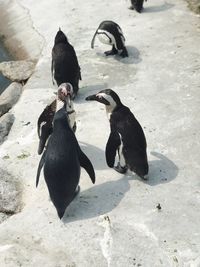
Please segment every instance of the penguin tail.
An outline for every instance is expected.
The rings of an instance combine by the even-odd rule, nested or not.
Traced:
[[[64,210],[57,210],[58,215],[60,219],[61,220],[64,215],[65,211],[66,210],[62,211]]]
[[[97,32],[98,31],[96,31],[92,39],[91,43],[91,47],[93,50],[94,47],[94,43]]]

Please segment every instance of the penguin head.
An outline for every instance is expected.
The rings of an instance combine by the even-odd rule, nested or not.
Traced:
[[[106,107],[107,112],[112,113],[113,110],[117,107],[122,105],[121,101],[119,97],[113,90],[109,89],[104,89],[97,93],[98,94],[88,96],[85,100],[90,101],[94,100],[104,104]]]
[[[73,99],[74,92],[73,90],[73,86],[69,83],[63,83],[59,86],[58,91],[58,101],[62,101],[64,104],[66,108],[66,110],[71,109],[73,105],[72,99]]]
[[[54,100],[51,104],[46,106],[46,107],[39,117],[38,120],[37,125],[37,129],[39,140],[38,154],[41,154],[48,139],[52,131],[52,125],[53,119],[56,109],[56,100]]]
[[[68,40],[66,36],[62,31],[59,26],[59,31],[57,33],[55,37],[54,44],[63,43],[68,43]]]

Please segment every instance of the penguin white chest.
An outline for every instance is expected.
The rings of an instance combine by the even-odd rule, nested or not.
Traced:
[[[112,45],[116,43],[115,40],[114,36],[110,33],[104,30],[98,30],[98,38],[101,43],[109,45]]]

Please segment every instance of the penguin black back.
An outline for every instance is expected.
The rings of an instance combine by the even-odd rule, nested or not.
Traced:
[[[52,201],[56,207],[59,217],[63,216],[66,207],[67,207],[74,197],[75,192],[79,182],[80,172],[80,166],[77,151],[77,144],[75,139],[74,134],[69,125],[66,119],[66,115],[63,109],[60,109],[55,115],[54,121],[53,132],[49,140],[46,151],[44,170],[44,175],[47,186],[49,191],[50,197]]]
[[[87,157],[81,150],[74,134],[69,124],[67,117],[67,113],[64,107],[55,113],[53,124],[53,131],[49,139],[46,149],[43,154],[40,162],[38,168],[36,180],[36,186],[38,185],[41,168],[42,168],[44,164],[44,177],[49,191],[50,197],[53,203],[56,208],[59,218],[62,218],[64,214],[66,208],[77,194],[79,181],[80,177],[80,167],[85,168],[91,179],[94,184],[95,182],[95,175],[93,167],[90,161]]]
[[[56,33],[54,44],[52,51],[52,66],[51,64],[52,78],[54,78],[55,79],[58,86],[63,83],[68,83],[72,84],[74,91],[75,95],[76,95],[79,89],[79,80],[81,80],[81,73],[80,68],[76,54],[76,53],[72,45],[69,43],[67,38],[65,34],[60,30]]]

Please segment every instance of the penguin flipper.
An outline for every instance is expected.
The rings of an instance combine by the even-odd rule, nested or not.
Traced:
[[[115,161],[116,152],[121,143],[119,134],[117,132],[111,131],[108,141],[107,140],[105,155],[106,153],[106,160],[107,164],[111,169],[114,165]]]
[[[80,148],[79,160],[80,162],[80,166],[84,168],[87,172],[90,177],[93,184],[95,183],[95,174],[93,166],[91,162],[88,158],[82,151]]]
[[[53,75],[54,76],[53,72],[54,68],[54,63],[52,58],[51,64],[51,68],[52,80],[53,85],[55,85],[54,79]]]
[[[45,150],[40,160],[37,171],[36,182],[36,188],[38,185],[39,181],[40,173],[45,161],[45,156],[46,152]]]
[[[96,31],[91,42],[91,46],[92,50],[94,47],[94,43],[96,35],[97,35],[97,31]]]

